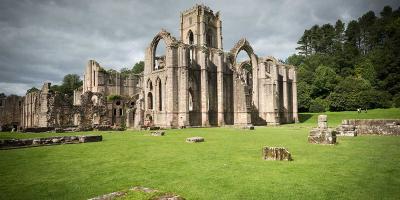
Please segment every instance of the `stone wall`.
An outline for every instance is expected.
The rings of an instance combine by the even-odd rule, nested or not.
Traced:
[[[61,128],[66,127],[73,126],[73,121],[74,111],[72,103],[73,103],[73,99],[67,95],[62,94],[58,92],[55,92],[50,89],[51,85],[50,83],[44,83],[42,90],[29,93],[23,98],[22,107],[21,125],[22,129],[30,128],[30,129],[47,127],[48,128]]]
[[[367,134],[384,135],[400,135],[400,120],[398,119],[349,119],[347,120],[342,120],[342,124],[338,127],[337,128],[339,135],[346,136],[354,136]]]
[[[102,141],[102,136],[100,135],[94,136],[60,136],[44,138],[22,139],[10,139],[0,140],[0,149],[6,149],[19,148],[28,147],[43,146],[47,145],[68,144],[73,144],[80,143],[95,142]]]
[[[0,131],[11,131],[12,129],[17,130],[21,125],[22,103],[22,97],[14,95],[9,95],[11,96],[0,96]]]

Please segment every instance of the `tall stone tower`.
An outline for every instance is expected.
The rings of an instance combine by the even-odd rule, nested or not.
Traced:
[[[203,5],[197,5],[192,8],[181,13],[181,22],[180,27],[181,41],[186,44],[198,45],[203,46],[203,45],[208,47],[222,49],[222,22],[221,22],[219,13],[218,11],[215,15],[210,8]]]

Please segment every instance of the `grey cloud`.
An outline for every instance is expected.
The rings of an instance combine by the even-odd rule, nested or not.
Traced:
[[[32,86],[41,87],[43,81],[60,82],[65,74],[74,73],[82,75],[84,66],[89,59],[94,59],[100,62],[102,66],[118,69],[125,67],[130,67],[136,62],[144,59],[144,51],[156,33],[165,28],[178,38],[180,12],[192,7],[197,1],[174,1],[170,0],[130,1],[63,0],[57,1],[45,0],[41,1],[25,0],[16,1],[12,0],[2,0],[0,4],[0,92],[22,94]],[[279,58],[284,59],[295,52],[296,42],[305,29],[315,24],[333,23],[339,18],[347,22],[358,17],[369,10],[373,10],[378,14],[385,5],[391,5],[395,10],[400,4],[396,1],[389,0],[321,1],[315,0],[311,1],[299,0],[300,1],[256,0],[245,1],[239,0],[214,1],[206,0],[205,4],[215,11],[220,11],[223,22],[224,49],[229,50],[241,37],[246,37],[253,46],[257,54],[261,56],[272,55]]]

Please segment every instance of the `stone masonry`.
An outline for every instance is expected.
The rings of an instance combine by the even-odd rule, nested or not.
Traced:
[[[400,120],[396,119],[349,119],[345,120],[342,120],[342,124],[336,129],[339,135],[342,136],[354,136],[367,134],[382,135],[400,135]]]
[[[309,135],[308,137],[308,141],[309,143],[322,144],[336,144],[336,131],[329,128],[328,127],[327,119],[327,115],[319,115],[318,118],[318,127],[311,130]]]

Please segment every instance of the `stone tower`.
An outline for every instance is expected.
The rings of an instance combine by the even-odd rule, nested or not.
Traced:
[[[180,27],[181,41],[186,44],[204,46],[215,48],[222,49],[222,24],[220,18],[219,11],[215,15],[210,8],[202,5],[197,5],[192,8],[181,13],[180,22]]]

